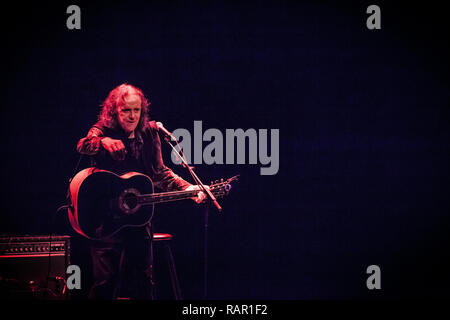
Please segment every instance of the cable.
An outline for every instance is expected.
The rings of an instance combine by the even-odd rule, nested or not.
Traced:
[[[68,181],[68,186],[66,196],[66,200],[68,204],[60,206],[52,216],[50,230],[53,231],[55,230],[55,223],[56,217],[58,212],[64,209],[70,209],[72,206],[70,195],[70,184],[77,171],[83,157],[83,154],[81,154],[74,169],[71,177]],[[54,296],[58,296],[49,288],[49,283],[51,270],[51,266],[52,258],[51,260],[52,245],[52,241],[53,233],[51,232],[49,236],[49,241],[48,260],[48,264],[46,280],[46,286],[47,291],[51,292]],[[64,288],[63,293],[64,295],[66,285],[64,278]],[[56,278],[51,280],[59,281],[58,277],[55,277]],[[67,250],[67,248],[64,249]]]

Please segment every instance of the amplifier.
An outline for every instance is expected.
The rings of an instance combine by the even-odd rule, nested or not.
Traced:
[[[11,299],[67,299],[68,295],[65,285],[67,267],[70,263],[70,236],[59,235],[31,236],[10,236],[0,235],[0,297]]]

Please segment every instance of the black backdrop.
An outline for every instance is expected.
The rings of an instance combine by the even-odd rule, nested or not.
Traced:
[[[448,33],[444,33],[445,13],[438,5],[399,3],[395,6],[380,1],[382,30],[366,29],[366,9],[371,3],[366,1],[342,4],[301,2],[198,2],[194,5],[184,1],[158,2],[76,2],[81,8],[81,30],[67,30],[67,0],[57,4],[40,1],[33,4],[16,3],[2,12],[1,179],[1,234],[73,234],[73,262],[84,267],[84,289],[89,284],[89,268],[85,242],[70,231],[64,214],[54,215],[57,208],[65,203],[66,186],[79,158],[74,146],[96,120],[100,104],[112,88],[126,81],[142,89],[152,102],[152,116],[171,130],[182,128],[193,130],[193,120],[203,120],[203,128],[280,129],[280,169],[275,176],[260,176],[259,165],[196,165],[196,171],[205,182],[239,173],[242,178],[229,197],[221,201],[224,213],[210,212],[208,296],[213,299],[296,299],[433,297],[448,296],[448,216],[449,148]],[[159,206],[155,223],[159,231],[174,233],[173,248],[185,298],[203,298],[203,211],[194,203],[189,201]],[[366,286],[366,268],[373,263],[381,268],[381,290],[369,291]],[[188,180],[184,170],[171,164],[168,147],[164,149],[165,162]],[[88,166],[86,159],[82,159],[80,168]]]

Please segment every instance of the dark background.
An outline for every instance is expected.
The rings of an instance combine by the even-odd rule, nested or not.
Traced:
[[[242,178],[229,197],[220,201],[225,212],[210,211],[208,297],[212,299],[362,299],[447,297],[450,283],[448,264],[449,104],[448,35],[445,31],[445,10],[430,2],[413,5],[407,2],[347,2],[336,5],[331,2],[220,2],[200,1],[194,5],[184,1],[101,3],[84,1],[53,3],[40,1],[33,4],[17,3],[2,12],[1,177],[1,234],[73,234],[72,262],[83,267],[83,290],[73,296],[83,298],[90,281],[87,243],[70,230],[64,213],[55,214],[57,208],[65,203],[66,187],[79,159],[74,146],[96,120],[102,102],[112,88],[126,81],[142,89],[152,103],[152,117],[163,122],[168,129],[185,128],[193,131],[193,120],[203,120],[203,128],[280,129],[280,167],[277,175],[260,176],[260,165],[196,165],[196,172],[205,182],[238,174]],[[157,206],[156,227],[175,236],[172,244],[184,298],[203,299],[203,210],[192,201]],[[81,7],[82,30],[66,29],[66,7],[73,3]],[[381,268],[381,290],[369,291],[366,286],[366,268],[373,263]],[[366,8],[372,4],[380,5],[382,30],[366,29]],[[167,146],[164,151],[166,163],[189,181],[187,172],[171,163]],[[79,170],[90,164],[83,158]]]

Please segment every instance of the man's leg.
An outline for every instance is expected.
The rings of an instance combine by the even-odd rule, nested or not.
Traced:
[[[151,300],[154,298],[153,267],[153,259],[152,236],[151,229],[148,225],[144,230],[135,231],[133,235],[133,241],[127,241],[127,263],[133,267],[135,276],[134,278],[135,288],[132,298],[142,300]]]
[[[91,253],[93,268],[94,283],[90,290],[89,297],[91,299],[105,299],[109,300],[117,298],[120,288],[120,277],[121,273],[120,271],[121,265],[123,265],[124,251],[122,247],[116,244],[96,243],[91,246]]]

